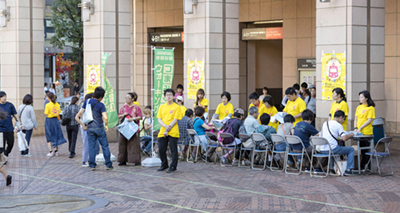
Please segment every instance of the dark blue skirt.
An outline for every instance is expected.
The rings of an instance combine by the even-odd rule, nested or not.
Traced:
[[[53,118],[46,118],[45,123],[45,133],[47,142],[51,142],[53,147],[56,147],[67,142],[64,138],[61,127],[59,121],[57,117]]]

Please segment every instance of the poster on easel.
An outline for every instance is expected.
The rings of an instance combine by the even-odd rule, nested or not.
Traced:
[[[188,96],[187,94],[188,99],[190,99],[195,100],[196,98],[197,91],[200,89],[204,89],[205,80],[204,69],[204,60],[200,61],[196,60],[194,61],[188,61],[187,64],[187,87]]]
[[[322,70],[321,77],[321,81],[322,91],[321,89],[322,100],[332,100],[332,90],[336,88],[342,88],[346,94],[346,57],[345,53],[329,53],[327,54],[323,54],[322,59],[321,72]]]

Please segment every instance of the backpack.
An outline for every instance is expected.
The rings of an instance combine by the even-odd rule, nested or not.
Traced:
[[[233,132],[232,131],[233,124],[239,119],[235,119],[230,125],[225,124],[225,125],[218,133],[218,141],[221,142],[223,143],[221,144],[229,144],[233,142],[234,142],[235,138],[234,137],[230,138],[226,138],[222,139],[220,136],[221,133],[228,133],[234,136]]]

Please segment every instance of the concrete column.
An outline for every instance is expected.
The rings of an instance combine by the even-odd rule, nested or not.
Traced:
[[[44,107],[44,93],[43,89],[44,79],[44,42],[43,33],[44,27],[43,23],[44,13],[44,0],[20,0],[22,1],[7,0],[7,6],[10,6],[10,20],[5,28],[0,28],[1,53],[0,90],[7,92],[8,101],[12,103],[17,107],[21,104],[23,97],[27,94],[32,94],[34,98],[33,106],[36,112],[37,120],[39,124],[38,129],[33,134],[44,134],[44,117],[43,113]]]
[[[205,59],[205,72],[206,82],[205,86],[206,98],[210,100],[209,112],[211,117],[217,106],[221,101],[220,95],[225,91],[230,91],[232,98],[232,103],[236,109],[239,105],[239,12],[239,0],[225,0],[221,1],[213,0],[199,0],[198,5],[194,7],[193,14],[184,14],[184,21],[185,40],[184,45],[184,80],[186,88],[187,72],[187,60],[200,60]],[[185,102],[189,106],[193,106],[194,100],[187,100],[187,96],[185,96]]]
[[[84,22],[84,69],[86,70],[86,65],[97,64],[101,65],[101,56],[103,52],[112,53],[106,66],[106,74],[116,92],[118,110],[125,102],[124,98],[127,93],[131,91],[133,79],[131,74],[132,70],[131,39],[131,11],[132,7],[131,0],[95,0],[95,13],[90,18],[90,22]],[[110,136],[115,131],[109,131]],[[108,137],[112,140],[115,140],[115,137]],[[86,79],[86,72],[84,72],[84,75]]]
[[[376,116],[384,116],[384,86],[383,82],[384,70],[384,21],[385,15],[384,8],[385,2],[372,0],[360,1],[335,0],[328,3],[323,3],[317,2],[317,18],[316,16],[317,35],[316,39],[317,43],[316,51],[317,65],[317,91],[321,91],[321,61],[322,53],[341,53],[346,52],[347,68],[347,89],[346,94],[349,106],[349,129],[353,127],[355,111],[359,104],[358,97],[358,93],[363,90],[369,90],[376,105]],[[317,125],[321,126],[323,121],[328,119],[329,112],[332,101],[321,101],[321,95],[317,93]]]

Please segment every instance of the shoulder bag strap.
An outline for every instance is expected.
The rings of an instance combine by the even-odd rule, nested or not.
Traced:
[[[284,124],[281,124],[282,129],[285,135],[287,135],[284,129]]]
[[[337,141],[340,141],[335,137],[334,137],[330,130],[329,125],[329,121],[327,121],[327,127],[328,131],[332,137],[333,138]]]
[[[101,101],[98,101],[91,107],[92,109],[93,110],[96,104],[100,102]]]

